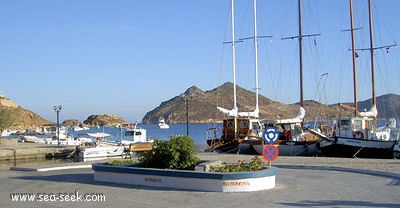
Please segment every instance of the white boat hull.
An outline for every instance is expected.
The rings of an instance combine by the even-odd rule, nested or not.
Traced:
[[[83,159],[85,161],[86,159],[99,158],[99,159],[112,157],[123,156],[125,148],[124,146],[100,146],[96,147],[93,147],[85,148],[79,151],[78,151],[77,155],[79,159]]]

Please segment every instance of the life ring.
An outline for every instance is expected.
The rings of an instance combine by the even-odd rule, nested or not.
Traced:
[[[353,138],[359,138],[364,139],[364,133],[362,131],[358,130],[353,133]]]
[[[292,137],[292,133],[290,129],[286,129],[284,132],[284,134],[283,134],[287,139],[291,139]]]

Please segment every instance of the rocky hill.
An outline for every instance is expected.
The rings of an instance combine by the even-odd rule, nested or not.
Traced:
[[[219,106],[229,109],[233,109],[233,83],[229,82],[209,91],[203,91],[195,86],[190,87],[182,94],[162,103],[156,108],[145,115],[142,122],[147,123],[157,123],[160,118],[164,118],[167,123],[186,123],[186,106],[188,111],[189,122],[195,123],[214,122],[221,121],[225,115],[219,112],[216,107]],[[273,120],[279,118],[291,118],[296,116],[299,108],[299,104],[286,104],[271,100],[261,95],[259,96],[260,118],[264,120]],[[315,120],[334,119],[340,114],[343,115],[351,115],[352,111],[341,108],[338,104],[330,105],[325,105],[315,101],[309,100],[304,102],[304,107],[306,111],[305,121]],[[400,117],[400,95],[389,94],[377,97],[378,113],[378,118]],[[255,100],[255,93],[237,86],[237,102],[238,108],[241,112],[254,110]],[[371,99],[359,102],[359,108],[361,112],[365,109],[370,109],[371,105]]]
[[[8,111],[11,119],[13,124],[8,128],[14,130],[35,129],[33,128],[52,124],[52,122],[46,120],[40,116],[32,112],[21,107],[13,101],[8,99],[5,95],[0,95],[0,110],[4,110]],[[109,125],[126,124],[127,122],[121,117],[111,114],[106,114],[102,115],[92,115],[87,118],[83,123],[75,119],[66,120],[61,124],[68,125],[76,125],[80,126],[85,125],[93,126],[102,125]]]
[[[218,111],[216,107],[219,106],[228,109],[233,109],[233,83],[228,82],[210,91],[203,91],[195,86],[193,86],[188,89],[182,94],[162,103],[156,108],[145,115],[142,122],[147,123],[157,123],[159,118],[163,117],[167,123],[182,123],[186,122],[186,103],[188,108],[188,116],[191,123],[217,122],[224,118],[224,114]],[[260,115],[260,119],[271,120],[278,118],[290,118],[296,116],[299,108],[299,104],[285,104],[271,100],[261,95],[259,97]],[[327,118],[332,119],[338,115],[341,109],[337,106],[329,106],[313,101],[305,101],[305,109],[307,113],[306,120],[325,119]],[[246,111],[253,111],[255,103],[255,93],[237,86],[237,104],[238,108],[241,112]]]
[[[64,120],[62,123],[63,125],[78,126],[83,126],[83,123],[76,119],[66,119],[68,120]]]
[[[32,129],[36,127],[37,126],[41,126],[51,124],[51,122],[46,120],[38,115],[32,112],[21,107],[17,104],[11,100],[10,100],[4,95],[0,95],[0,109],[4,109],[9,111],[13,120],[13,124],[10,129]]]
[[[87,118],[83,123],[90,126],[94,126],[111,125],[126,124],[127,122],[121,117],[119,117],[113,114],[106,114],[102,115],[92,115]]]

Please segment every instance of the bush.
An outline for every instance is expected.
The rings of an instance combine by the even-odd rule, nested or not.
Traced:
[[[120,166],[131,165],[135,162],[132,160],[114,160],[110,162],[106,162],[105,165],[116,166]]]
[[[264,161],[257,156],[256,156],[252,158],[250,162],[246,162],[239,160],[237,164],[226,165],[222,166],[211,166],[211,172],[247,172],[260,170],[265,169],[264,165]]]
[[[195,146],[193,141],[190,137],[186,136],[171,136],[169,141],[155,139],[153,146],[153,149],[144,154],[139,157],[140,167],[152,168],[173,169],[186,170],[195,169],[193,168],[201,162],[195,155]]]

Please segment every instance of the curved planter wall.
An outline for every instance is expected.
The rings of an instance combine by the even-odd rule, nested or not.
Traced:
[[[206,172],[194,171],[173,170],[144,168],[121,166],[110,166],[102,164],[93,164],[92,168],[94,171],[94,178],[96,181],[116,183],[148,186],[170,188],[192,190],[218,192],[246,192],[263,190],[267,189],[271,189],[275,187],[275,176],[277,175],[277,171],[268,169],[264,170],[249,172],[225,173]]]

